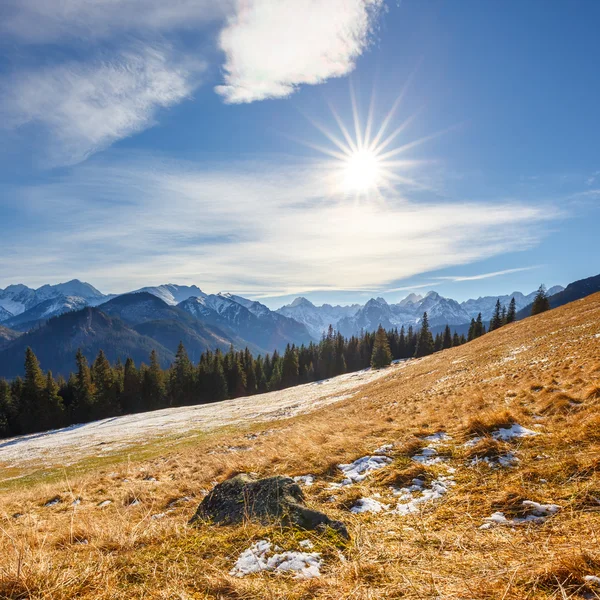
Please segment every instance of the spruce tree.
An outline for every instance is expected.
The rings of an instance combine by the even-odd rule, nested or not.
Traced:
[[[392,358],[387,335],[385,331],[380,324],[375,335],[374,345],[373,347],[371,359],[371,368],[378,369],[391,365]]]
[[[500,300],[497,299],[493,316],[490,322],[489,330],[492,331],[497,329],[502,326],[501,308]]]
[[[474,331],[474,338],[477,338],[481,336],[485,333],[485,328],[483,324],[482,317],[481,313],[478,313],[478,315],[476,319]]]
[[[27,347],[25,355],[25,372],[19,406],[19,417],[21,430],[26,433],[36,430],[35,420],[39,412],[39,405],[42,393],[45,387],[45,379],[37,358],[31,348]]]
[[[548,296],[545,287],[542,283],[538,289],[532,305],[531,315],[533,316],[539,314],[551,309],[550,304]]]
[[[118,400],[118,386],[115,374],[104,352],[100,350],[92,366],[91,372],[94,385],[93,408],[93,417],[98,419],[116,415],[120,412],[120,408]]]
[[[194,379],[194,369],[182,342],[180,341],[175,357],[175,361],[172,366],[169,382],[169,388],[171,403],[173,405],[188,405],[193,403]]]
[[[282,386],[285,388],[297,385],[299,376],[299,368],[298,355],[295,347],[288,344],[283,357],[282,368]]]
[[[421,324],[421,328],[417,338],[417,342],[414,357],[422,357],[433,353],[434,349],[434,341],[429,326],[427,312],[424,312]]]
[[[446,325],[444,330],[443,339],[443,343],[442,345],[443,349],[447,349],[451,348],[453,344],[452,335],[449,325]]]
[[[62,397],[59,394],[59,387],[52,375],[52,371],[47,371],[45,386],[40,399],[38,406],[35,424],[37,430],[43,431],[43,430],[59,428],[64,425],[64,409]]]
[[[123,388],[121,402],[124,414],[136,413],[142,410],[141,393],[141,384],[140,375],[132,358],[128,357],[125,362],[123,376]]]
[[[152,350],[150,356],[150,364],[148,368],[143,371],[142,384],[143,410],[152,410],[164,407],[166,404],[166,393],[165,378],[160,366],[156,351]]]
[[[476,326],[477,328],[476,322],[474,318],[472,318],[468,332],[468,336],[467,337],[468,341],[472,341],[476,336]]]
[[[514,296],[510,301],[506,317],[506,324],[511,323],[515,321],[516,315],[516,302]]]
[[[70,406],[71,414],[70,418],[73,423],[87,422],[91,417],[94,391],[92,382],[91,373],[87,360],[79,348],[76,355],[76,362],[77,368],[75,382],[74,396],[72,405]]]

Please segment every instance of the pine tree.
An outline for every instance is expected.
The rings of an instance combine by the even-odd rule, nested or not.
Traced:
[[[27,347],[25,355],[25,373],[19,405],[19,418],[21,430],[26,433],[35,430],[35,418],[39,412],[39,404],[41,395],[45,387],[45,379],[37,358],[31,348]]]
[[[183,343],[180,341],[170,375],[169,384],[170,397],[172,405],[188,405],[193,403],[194,377],[194,370]]]
[[[516,302],[514,296],[510,301],[506,317],[506,324],[511,323],[515,321],[516,315]]]
[[[477,328],[476,322],[474,318],[472,318],[468,332],[468,336],[467,337],[468,341],[472,341],[476,336],[476,326]]]
[[[35,418],[36,429],[40,431],[58,428],[63,425],[64,413],[63,399],[59,394],[59,387],[52,375],[52,371],[47,371],[46,380],[44,389],[40,396],[40,400],[38,404],[37,414]]]
[[[545,287],[542,283],[538,289],[532,305],[531,315],[533,316],[539,314],[551,309],[550,304],[548,296]]]
[[[375,335],[375,339],[371,359],[371,368],[378,369],[389,366],[391,364],[392,358],[387,335],[385,331],[380,324]]]
[[[497,299],[493,316],[490,322],[489,330],[492,331],[502,327],[501,308],[500,299]]]
[[[285,388],[297,385],[299,376],[299,366],[298,355],[296,349],[288,344],[283,357],[282,370],[282,386]]]
[[[485,333],[485,328],[483,324],[481,312],[480,314],[479,312],[475,322],[474,334],[474,338],[473,339],[477,338],[481,336]]]
[[[8,437],[17,433],[14,429],[14,425],[13,421],[14,419],[10,386],[4,379],[0,379],[0,438]]]
[[[415,350],[415,357],[422,357],[433,353],[434,349],[434,342],[429,326],[427,312],[424,312],[421,324],[421,328],[417,340],[417,344]]]
[[[148,368],[143,370],[142,385],[143,410],[152,410],[164,407],[166,403],[166,393],[165,378],[162,370],[161,370],[156,351],[152,350],[150,356],[150,364]]]
[[[460,345],[465,342],[461,342],[461,340],[457,332],[455,331],[453,335],[453,338],[452,343],[453,347],[456,347]]]
[[[121,399],[121,403],[124,414],[136,413],[142,410],[141,387],[140,373],[138,371],[132,358],[128,357],[125,362],[123,376],[123,389]]]
[[[115,375],[110,364],[103,351],[100,350],[92,366],[91,372],[94,385],[93,408],[93,417],[98,419],[119,414],[120,410],[118,399],[118,387]]]
[[[79,348],[76,355],[76,361],[77,369],[75,379],[75,384],[73,402],[70,407],[71,413],[71,421],[75,423],[87,422],[91,417],[91,413],[94,391],[92,382],[91,373],[87,360]]]
[[[446,325],[444,330],[443,341],[442,345],[443,349],[447,349],[451,348],[453,344],[452,335],[449,325]]]
[[[443,339],[442,334],[438,332],[435,337],[434,342],[434,352],[439,352],[442,348],[443,343]]]

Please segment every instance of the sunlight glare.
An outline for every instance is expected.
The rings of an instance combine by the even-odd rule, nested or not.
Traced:
[[[363,149],[352,153],[347,157],[346,162],[343,168],[343,186],[347,192],[356,192],[363,193],[377,188],[380,183],[381,173],[381,166],[377,155],[373,152],[367,149]]]

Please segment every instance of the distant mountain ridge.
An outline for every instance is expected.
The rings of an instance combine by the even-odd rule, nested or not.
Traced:
[[[108,315],[116,316],[135,329],[142,329],[145,334],[171,348],[173,339],[179,335],[188,342],[192,353],[197,353],[207,344],[245,346],[262,353],[284,349],[287,344],[300,344],[319,339],[330,325],[345,335],[357,334],[362,330],[374,330],[380,324],[388,328],[406,326],[418,327],[423,314],[426,310],[433,330],[448,324],[462,330],[480,312],[484,321],[490,321],[497,299],[506,306],[514,296],[518,311],[532,302],[535,292],[526,295],[518,291],[498,297],[490,296],[458,302],[432,291],[424,295],[412,293],[392,305],[382,298],[373,298],[364,304],[354,304],[345,306],[325,304],[318,307],[302,296],[274,311],[259,302],[229,293],[207,294],[198,286],[167,284],[143,287],[125,294],[104,294],[90,284],[75,279],[58,285],[43,285],[37,290],[18,283],[0,291],[0,323],[12,330],[26,332],[42,325],[50,318],[89,306],[102,306]],[[559,285],[549,290],[552,295],[563,290]],[[160,300],[162,305],[152,304],[151,297]],[[124,303],[111,301],[129,297]],[[141,296],[137,301],[130,298],[137,295]],[[176,308],[180,311],[175,313],[168,308]]]

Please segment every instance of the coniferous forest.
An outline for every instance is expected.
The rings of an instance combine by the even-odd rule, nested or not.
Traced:
[[[232,347],[225,354],[219,350],[203,352],[197,365],[191,362],[183,345],[179,345],[175,360],[169,369],[161,369],[155,351],[149,355],[149,364],[136,365],[131,358],[111,365],[101,349],[91,365],[79,350],[74,358],[75,369],[67,379],[43,372],[34,353],[30,348],[26,349],[24,375],[11,381],[0,380],[0,437],[28,434],[104,418],[176,406],[195,405],[282,389],[372,367],[381,368],[390,364],[392,360],[420,357],[465,343],[467,339],[446,326],[443,332],[432,336],[426,312],[417,331],[411,327],[386,331],[380,326],[377,332],[369,332],[347,338],[335,332],[331,326],[320,342],[298,347],[288,345],[285,351],[254,357],[248,349],[237,351]],[[468,341],[486,333],[480,317],[471,324]],[[512,303],[507,315],[498,305],[498,318],[492,329],[513,319],[514,309]]]

